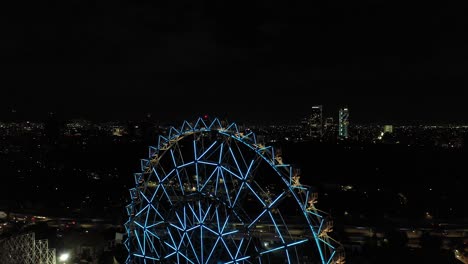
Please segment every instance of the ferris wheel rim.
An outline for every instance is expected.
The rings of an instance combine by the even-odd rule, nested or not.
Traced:
[[[159,136],[157,147],[149,147],[149,159],[141,159],[141,168],[143,173],[148,172],[147,170],[153,168],[159,164],[159,159],[170,150],[181,140],[188,136],[204,133],[214,132],[233,139],[241,143],[253,151],[272,168],[290,190],[290,192],[294,197],[298,205],[302,206],[303,203],[296,192],[292,190],[291,184],[291,180],[293,168],[291,165],[283,163],[281,157],[277,156],[272,146],[266,146],[257,142],[256,135],[251,130],[246,134],[240,131],[236,123],[231,123],[227,126],[222,126],[222,122],[216,118],[209,125],[200,117],[193,126],[185,120],[180,130],[171,126],[167,137]],[[320,230],[316,231],[310,221],[309,210],[303,210],[304,217],[307,221],[310,228],[314,236],[315,243],[319,252],[322,263],[333,263],[333,258],[336,252],[335,248],[325,240],[319,237]],[[320,247],[324,243],[332,249],[330,257],[325,257],[322,251],[326,250]],[[302,189],[309,191],[310,186],[300,185]],[[322,217],[316,209],[314,216]],[[322,221],[319,229],[322,227],[323,221]],[[306,204],[304,204],[304,209],[306,208]]]

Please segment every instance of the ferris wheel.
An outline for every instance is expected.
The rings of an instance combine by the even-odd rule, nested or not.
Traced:
[[[171,127],[166,136],[159,136],[158,145],[149,148],[148,159],[141,159],[141,173],[135,173],[135,188],[130,189],[131,203],[126,207],[129,218],[125,225],[127,233],[125,244],[129,252],[127,263],[186,263],[197,264],[220,263],[344,263],[344,255],[338,243],[329,237],[333,224],[328,216],[316,208],[317,194],[313,189],[300,183],[300,172],[284,162],[280,152],[264,144],[250,129],[242,129],[234,123],[223,122],[218,119],[210,120],[200,118],[195,122],[184,122],[180,128]]]

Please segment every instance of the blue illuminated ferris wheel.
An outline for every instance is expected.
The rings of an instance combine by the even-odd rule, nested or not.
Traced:
[[[210,121],[201,118],[192,123],[184,122],[180,128],[170,128],[166,136],[160,136],[157,146],[149,147],[149,158],[141,160],[141,172],[135,174],[135,188],[130,189],[131,203],[126,207],[129,218],[125,225],[128,236],[125,243],[129,253],[127,263],[189,263],[194,264],[217,263],[344,263],[344,256],[339,244],[328,236],[332,229],[332,221],[315,207],[317,195],[310,186],[301,185],[299,171],[284,163],[280,152],[269,146],[265,146],[252,131],[240,129],[235,123],[226,123],[216,119]]]

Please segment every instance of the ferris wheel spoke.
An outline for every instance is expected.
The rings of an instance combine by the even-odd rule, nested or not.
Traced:
[[[186,235],[186,234],[183,230],[178,227],[179,228],[176,228],[177,233],[179,236],[177,237],[179,241],[178,245],[177,246],[177,250],[180,251],[181,251],[182,246],[185,246],[186,243],[185,243],[184,239]]]
[[[221,242],[223,243],[225,249],[228,253],[231,259],[235,259],[234,258],[233,254],[232,254],[230,249],[229,246],[228,246],[223,238],[221,238]]]
[[[176,170],[177,169],[172,169],[167,175],[166,173],[164,177],[161,181],[161,183],[163,183],[172,176],[172,175]]]
[[[203,227],[198,229],[200,230],[200,257],[202,263],[204,260],[204,248],[203,241],[204,243],[203,234]]]
[[[219,164],[221,164],[223,155],[224,153],[223,154],[224,146],[224,142],[220,144],[219,148],[218,163]]]
[[[162,190],[166,197],[168,202],[172,205],[173,205],[173,203],[171,198],[167,192],[165,186],[162,184],[160,185]],[[164,196],[161,196],[161,200],[163,197]]]
[[[263,210],[262,211],[250,224],[249,224],[247,228],[250,229],[256,225],[257,223],[261,218],[262,217],[267,213],[269,209],[267,208]]]
[[[174,249],[173,248],[174,251],[168,254],[163,258],[166,259],[167,259],[174,255],[176,255],[177,251]],[[170,247],[171,247],[166,241],[165,243],[166,245]]]
[[[254,195],[257,199],[262,205],[264,207],[266,207],[266,205],[262,198],[261,198],[251,186],[250,184],[246,182],[246,186],[247,186],[249,190],[250,188],[251,193],[254,194]]]
[[[256,160],[252,159],[246,171],[243,176],[244,181],[246,178],[247,180],[247,177],[252,173],[250,172],[254,169],[252,169],[255,162],[255,161]]]
[[[202,216],[203,212],[200,200],[198,200],[198,206],[199,220],[202,225],[203,223],[203,218]]]
[[[187,210],[185,204],[183,207],[183,223],[184,229],[188,229],[189,226],[192,226],[192,223],[190,219],[188,219],[187,214]],[[187,220],[189,223],[189,225],[187,225]]]
[[[217,145],[218,142],[216,141],[214,141],[201,155],[197,157],[196,154],[196,147],[194,147],[195,149],[194,148],[195,156],[195,160],[199,160],[203,158],[213,147]],[[194,142],[194,146],[196,146],[195,140]]]
[[[218,208],[216,208],[215,213],[216,218],[217,230],[218,228],[218,233],[222,233],[220,222],[219,217]]]
[[[160,210],[156,209],[156,207],[152,204],[150,204],[150,207],[154,210],[156,215],[159,216],[160,219],[164,221],[167,220],[161,215]]]
[[[166,226],[166,230],[171,240],[172,244],[171,246],[169,243],[165,242],[166,246],[167,245],[174,250],[177,251],[177,244],[174,239],[171,231],[168,226],[167,228]]]
[[[290,249],[286,248],[283,250],[285,251],[288,262],[289,263],[291,263],[291,258],[290,257],[289,250]]]
[[[195,257],[197,261],[197,263],[201,263],[200,259],[198,257],[197,251],[196,251],[194,246],[189,236],[187,235],[186,234],[187,239],[192,250],[192,252]]]
[[[207,226],[205,225],[204,224],[201,228],[205,229],[214,235],[217,236],[220,234],[216,232]]]
[[[153,166],[152,171],[152,176],[153,174],[156,178],[158,184],[160,184],[161,180],[161,178],[160,178],[158,173],[155,166],[154,168]]]
[[[192,264],[195,264],[192,260],[182,253],[183,252],[178,251],[177,254],[181,256],[186,259],[186,260]],[[180,263],[179,261],[178,263]]]
[[[238,169],[238,171],[240,175],[243,179],[248,179],[249,175],[253,175],[252,171],[255,171],[255,166],[253,165],[259,165],[262,159],[260,155],[256,155],[252,158],[246,159],[244,156],[243,152],[237,142],[234,144],[237,155],[242,162],[243,166],[246,168],[245,172],[243,173],[244,170],[241,169],[233,150],[230,146],[230,151]],[[250,163],[247,161],[250,160]]]
[[[247,260],[248,259],[252,257],[248,256],[244,256],[246,257],[242,257],[238,259],[235,259],[231,261],[225,263],[225,264],[238,263],[241,261]]]
[[[138,249],[138,253],[143,253],[143,249],[142,244],[141,244],[138,230],[135,229],[134,232],[135,236],[137,240]]]
[[[156,254],[157,259],[155,260],[159,260],[160,258],[160,256],[157,249],[156,248],[154,244],[153,239],[149,233],[148,235],[148,231],[145,231],[145,235],[147,238],[147,242],[148,240],[152,250],[151,252],[155,254]]]
[[[245,182],[243,181],[240,186],[235,197],[234,201],[232,205],[233,208],[236,207],[238,201],[241,193],[242,193],[244,185],[245,185]]]
[[[232,245],[232,249],[234,254],[233,255],[234,259],[238,259],[238,255],[242,247],[243,241],[243,239],[240,240],[240,242],[236,242],[232,236],[231,235],[227,235],[229,233],[235,233],[238,231],[236,230],[223,234],[223,235],[223,239],[228,242],[230,243],[226,243]],[[226,236],[228,237],[226,238],[224,238]]]
[[[181,146],[180,148],[179,142],[177,142],[174,147],[177,151],[180,165],[181,164],[186,164],[186,162],[184,160],[184,155],[182,153]]]
[[[241,238],[241,240],[237,248],[236,255],[235,253],[235,258],[239,258],[238,257],[241,251],[243,243],[244,243],[245,239],[246,238]]]
[[[209,184],[215,173],[218,173],[219,167],[215,167],[211,174],[210,175],[205,181],[205,182],[200,189],[200,191],[203,191],[208,184]]]
[[[159,240],[161,239],[160,236],[157,235],[148,229],[150,228],[157,225],[164,222],[162,222],[162,221],[158,223],[151,226],[152,227],[147,227],[146,230],[147,234],[149,234]]]
[[[255,250],[255,252],[259,252],[259,251],[252,241],[253,240],[252,237],[248,236],[250,237],[248,237],[243,240],[247,240],[247,242],[244,248],[243,254],[241,255],[245,256],[248,255],[248,250],[252,248],[252,246]],[[261,261],[260,257],[258,260],[261,262]]]
[[[260,255],[263,255],[275,252],[275,251],[282,250],[299,246],[299,245],[307,243],[310,240],[308,239],[303,239],[301,240],[295,241],[288,244],[286,244],[273,248],[263,251],[259,252]]]
[[[230,215],[227,215],[222,227],[220,230],[221,235],[223,232],[224,234],[224,229],[225,229],[229,221]]]
[[[197,252],[187,232],[184,232],[181,238],[181,243],[179,246],[179,252],[181,252],[185,250],[187,257],[190,253],[191,257],[193,255],[196,259],[197,263],[201,263],[198,256]],[[182,242],[184,242],[183,244],[184,248],[183,249],[182,246]],[[182,248],[182,250],[180,249]]]
[[[232,175],[233,176],[234,176],[240,180],[244,179],[243,178],[232,171],[230,169],[223,166],[221,168],[225,171]]]
[[[246,171],[241,180],[241,184],[239,188],[234,189],[234,192],[238,191],[236,192],[238,193],[234,193],[235,198],[232,204],[233,209],[235,206],[236,208],[238,201],[243,198],[241,198],[241,194],[244,194],[244,196],[248,193],[244,191],[244,190],[247,184],[245,180],[247,179],[248,175],[250,175],[251,172],[254,164],[255,164],[256,160],[254,159],[252,159]]]
[[[268,213],[276,231],[278,235],[278,236],[284,245],[285,241],[283,237],[283,235],[279,229],[279,228],[271,212],[269,210]]]
[[[187,228],[186,227],[183,222],[181,218],[180,217],[176,211],[175,214],[177,218],[177,219],[179,222],[181,226],[180,230],[183,231]],[[174,227],[178,228],[180,227],[178,227],[174,225]]]
[[[211,203],[204,214],[202,221],[204,224],[205,222],[205,221],[209,215],[209,213],[212,207],[212,205]]]
[[[287,238],[290,240],[294,240],[294,239],[288,227],[288,225],[280,212],[277,213],[277,214],[280,219],[279,219],[284,227],[284,234],[288,236]]]
[[[205,263],[211,263],[209,262],[211,258],[211,257],[216,249],[217,249],[217,245],[219,242],[221,238],[219,237],[218,237],[215,242],[207,258]]]
[[[149,218],[151,207],[148,206],[147,209],[145,220],[145,226],[148,226],[149,224],[149,220],[148,222]]]
[[[318,238],[318,240],[322,242],[324,245],[325,246],[326,246],[332,249],[335,249],[335,247],[329,243],[329,242],[322,238]]]
[[[233,160],[234,160],[236,167],[238,172],[241,173],[242,171],[236,158],[236,156],[233,151],[230,145],[229,147],[229,151]],[[244,164],[245,164],[245,161],[241,154],[240,155],[241,157]],[[233,173],[232,173],[233,175],[235,174]]]
[[[179,171],[177,163],[175,158],[173,149],[170,149],[170,152],[174,166],[176,173],[179,184],[180,189],[182,193],[182,195],[185,195],[185,193]]]
[[[217,166],[217,165],[216,163],[207,161],[200,160],[196,162],[199,164],[200,164],[212,166]]]
[[[227,181],[222,170],[220,170],[220,173],[225,194],[225,198],[224,200],[228,202],[229,206],[232,207],[232,204],[230,195],[230,191],[227,185]]]
[[[179,143],[176,144],[177,150],[177,156],[179,161],[178,164],[177,169],[178,173],[177,175],[183,179],[182,182],[191,182],[189,173],[187,168],[190,168],[190,166],[196,163],[196,160],[188,161],[190,162],[185,162],[184,156],[180,147]],[[198,180],[198,170],[196,173]],[[179,188],[184,189],[184,185]],[[197,185],[197,191],[198,189],[198,183]]]

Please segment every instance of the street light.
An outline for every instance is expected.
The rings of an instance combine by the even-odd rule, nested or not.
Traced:
[[[62,253],[59,257],[59,261],[61,262],[65,262],[70,258],[70,254],[68,253]]]

